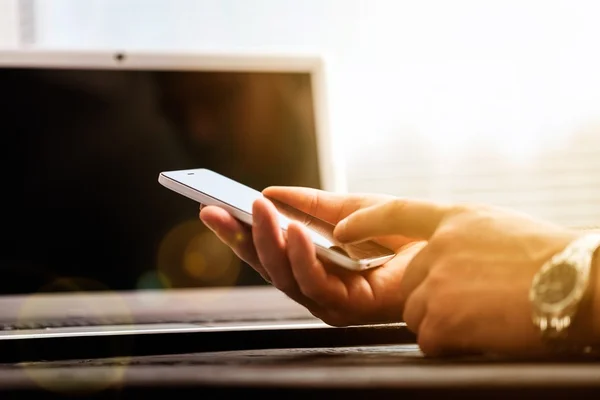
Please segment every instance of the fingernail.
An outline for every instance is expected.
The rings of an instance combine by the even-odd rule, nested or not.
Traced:
[[[208,223],[207,223],[204,221],[202,221],[207,228],[214,233],[217,234],[216,229]]]
[[[272,284],[272,282],[270,276],[266,273],[262,273],[264,274],[261,274],[263,279],[264,279],[267,283]]]
[[[212,224],[200,215],[200,220],[204,225],[206,227],[212,231],[216,233],[215,228]]]

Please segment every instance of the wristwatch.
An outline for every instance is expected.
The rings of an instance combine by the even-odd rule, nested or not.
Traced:
[[[555,350],[574,350],[569,335],[569,330],[588,291],[594,254],[600,246],[600,233],[584,234],[572,242],[562,251],[554,256],[544,264],[535,276],[530,289],[529,298],[532,304],[533,322],[540,331],[543,340]],[[581,350],[586,347],[582,345]]]

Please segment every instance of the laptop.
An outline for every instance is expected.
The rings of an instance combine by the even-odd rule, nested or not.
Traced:
[[[344,178],[328,131],[323,60],[315,56],[259,54],[154,54],[118,52],[56,52],[28,50],[0,52],[0,116],[2,136],[2,200],[4,239],[0,245],[0,354],[19,359],[105,355],[108,347],[114,354],[131,353],[134,339],[136,351],[143,353],[239,346],[298,346],[300,336],[306,345],[353,342],[348,331],[363,332],[354,337],[359,341],[389,342],[381,326],[373,336],[362,327],[332,328],[311,315],[308,311],[268,285],[199,221],[197,204],[158,185],[157,177],[160,171],[207,167],[259,190],[272,185],[304,186],[344,192]],[[282,332],[296,332],[299,336],[285,336]],[[333,332],[329,337],[314,332]]]

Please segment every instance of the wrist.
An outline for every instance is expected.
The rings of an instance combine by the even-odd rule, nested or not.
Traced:
[[[600,268],[600,249],[597,249],[593,255],[588,288],[580,308],[578,318],[574,321],[573,332],[574,340],[589,345],[596,345],[600,343],[600,288],[600,274],[598,273]]]
[[[581,342],[592,345],[596,345],[600,344],[600,255],[600,249],[597,249],[593,255],[588,288],[579,315],[574,325],[574,336]],[[600,227],[597,226],[575,229],[581,234],[600,233]]]

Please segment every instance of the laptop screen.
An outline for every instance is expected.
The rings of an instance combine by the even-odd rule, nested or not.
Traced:
[[[198,204],[164,188],[156,181],[160,171],[193,168],[209,168],[259,190],[271,185],[295,185],[321,188],[311,74],[294,72],[203,72],[167,70],[142,70],[0,67],[0,129],[2,141],[2,239],[0,243],[0,292],[4,294],[69,291],[130,290],[258,285],[263,283],[259,275],[241,261],[198,220]]]

